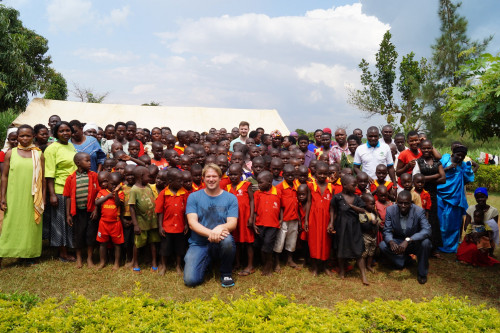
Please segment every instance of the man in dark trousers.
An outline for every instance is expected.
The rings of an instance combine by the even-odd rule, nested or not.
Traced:
[[[431,233],[431,228],[424,212],[426,211],[412,203],[411,198],[411,193],[408,191],[402,191],[398,196],[396,205],[391,206],[387,208],[385,224],[383,232],[384,240],[379,245],[380,249],[396,267],[403,268],[405,264],[412,261],[410,254],[416,255],[418,263],[418,275],[417,279],[420,284],[426,284],[429,262],[429,258],[432,248],[430,239]]]

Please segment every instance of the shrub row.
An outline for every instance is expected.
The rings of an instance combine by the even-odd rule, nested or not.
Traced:
[[[500,167],[495,165],[480,165],[480,167],[475,174],[475,181],[467,185],[467,190],[474,191],[478,187],[486,187],[490,191],[496,192],[500,191]]]
[[[410,300],[398,301],[383,301],[379,299],[372,302],[361,302],[349,301],[338,303],[334,309],[326,309],[295,303],[283,295],[256,296],[252,294],[227,303],[217,298],[207,301],[195,300],[184,303],[153,299],[137,290],[134,295],[119,297],[103,297],[96,301],[90,301],[82,296],[73,295],[61,301],[50,299],[33,304],[33,297],[27,300],[17,297],[0,297],[0,332],[11,332],[43,331],[52,332],[154,332],[158,331],[209,332],[223,331],[264,332],[385,332],[389,331],[418,332],[457,332],[496,331],[500,326],[500,314],[496,309],[470,305],[467,299],[458,299],[450,297],[436,297],[430,301],[414,302]]]

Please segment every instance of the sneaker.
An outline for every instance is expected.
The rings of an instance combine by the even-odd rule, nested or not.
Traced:
[[[221,277],[221,283],[222,287],[228,288],[229,287],[233,287],[235,284],[233,279],[232,276],[223,276],[225,277]]]

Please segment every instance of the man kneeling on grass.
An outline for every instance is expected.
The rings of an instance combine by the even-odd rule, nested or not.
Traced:
[[[221,283],[223,287],[231,287],[235,285],[232,276],[232,266],[235,255],[235,241],[230,233],[237,227],[238,209],[238,204],[236,196],[221,189],[219,185],[222,175],[220,168],[214,164],[210,163],[203,168],[202,175],[206,188],[191,194],[188,198],[186,206],[186,211],[188,223],[192,232],[189,241],[189,248],[185,256],[184,283],[188,286],[195,286],[203,283],[205,272],[214,259],[219,259],[220,265]]]

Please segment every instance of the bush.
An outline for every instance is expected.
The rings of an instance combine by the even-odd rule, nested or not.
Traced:
[[[432,300],[416,303],[410,300],[398,301],[383,301],[378,299],[373,302],[365,301],[361,303],[353,301],[339,303],[334,309],[324,309],[295,303],[284,296],[271,294],[264,296],[249,295],[228,303],[216,298],[209,301],[194,300],[186,303],[153,299],[137,290],[133,296],[113,297],[105,296],[96,301],[90,301],[82,296],[73,295],[59,302],[54,299],[48,299],[29,308],[25,306],[22,299],[10,299],[0,298],[0,332],[12,331],[91,332],[95,331],[114,332],[188,331],[193,332],[209,331],[294,332],[347,332],[377,331],[433,332],[453,331],[457,332],[494,331],[500,327],[500,314],[496,309],[470,305],[467,299],[459,299],[448,297],[437,297]]]
[[[467,185],[467,191],[474,191],[478,187],[487,187],[488,191],[492,191],[496,192],[500,191],[500,167],[495,165],[480,165],[480,167],[475,174],[475,181]]]
[[[12,109],[9,109],[3,112],[0,112],[0,138],[1,142],[0,145],[1,145],[0,149],[3,148],[3,143],[6,137],[7,130],[14,120],[18,117],[18,113]]]

